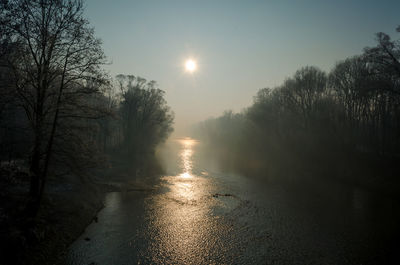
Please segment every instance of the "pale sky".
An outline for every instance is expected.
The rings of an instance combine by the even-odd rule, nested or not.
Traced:
[[[256,1],[244,0],[240,1],[216,0],[145,0],[141,1],[127,0],[86,0],[86,15],[95,28],[96,36],[103,40],[103,48],[112,64],[106,67],[112,76],[119,74],[131,74],[151,80],[156,80],[160,88],[166,91],[166,99],[175,113],[175,125],[176,135],[183,135],[187,126],[213,116],[218,116],[225,110],[239,111],[251,104],[253,97],[260,88],[277,86],[302,66],[315,65],[328,72],[339,60],[361,53],[364,47],[374,45],[375,32],[383,31],[399,39],[400,35],[395,33],[395,29],[400,23],[400,1],[341,0],[331,1],[290,1],[274,0]],[[198,69],[192,74],[185,72],[184,65],[187,58],[197,59]]]

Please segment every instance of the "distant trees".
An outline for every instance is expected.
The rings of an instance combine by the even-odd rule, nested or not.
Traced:
[[[121,94],[121,101],[119,107],[119,112],[123,138],[121,143],[124,150],[133,158],[139,154],[147,152],[153,152],[156,146],[161,142],[165,141],[172,131],[173,115],[164,98],[164,91],[158,88],[155,81],[147,81],[142,78],[129,75],[119,75],[116,77]]]
[[[296,72],[292,78],[287,79],[281,89],[287,107],[292,109],[295,113],[299,113],[303,121],[303,125],[305,128],[309,126],[308,122],[309,122],[317,106],[318,102],[326,91],[326,74],[317,68],[308,66],[302,68]]]
[[[223,143],[226,154],[237,153],[234,164],[245,167],[256,164],[268,171],[271,167],[278,167],[282,169],[304,167],[309,169],[341,163],[361,156],[373,158],[377,161],[385,158],[389,160],[398,159],[400,150],[400,40],[391,40],[385,33],[377,33],[377,47],[367,48],[362,55],[352,57],[337,63],[328,75],[316,67],[308,66],[300,69],[280,86],[272,89],[266,88],[259,90],[252,105],[241,114],[230,114],[230,124],[226,123],[227,113],[218,118],[206,121],[197,127],[197,136],[217,145]],[[220,135],[228,131],[230,137],[221,139]]]

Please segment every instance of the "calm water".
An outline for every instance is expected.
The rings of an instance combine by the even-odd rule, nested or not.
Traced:
[[[84,234],[73,243],[68,252],[66,264],[385,264],[390,259],[396,259],[396,246],[398,235],[398,204],[393,200],[359,189],[344,187],[336,183],[324,183],[317,189],[296,189],[274,185],[262,184],[256,181],[218,169],[218,165],[201,152],[201,144],[191,139],[182,139],[169,142],[163,153],[168,174],[161,177],[148,191],[112,192],[106,196],[106,207],[98,214],[99,222],[89,226]]]

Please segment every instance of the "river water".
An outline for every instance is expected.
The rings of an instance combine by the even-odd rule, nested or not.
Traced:
[[[107,193],[105,207],[99,214],[97,223],[93,223],[86,229],[85,233],[70,246],[65,264],[251,264],[388,264],[400,261],[397,251],[396,244],[399,239],[399,207],[395,200],[360,189],[345,187],[333,182],[325,184],[325,188],[303,190],[260,182],[247,177],[221,170],[215,162],[201,152],[201,143],[188,138],[170,141],[163,152],[167,174],[151,184],[150,189],[145,189]]]

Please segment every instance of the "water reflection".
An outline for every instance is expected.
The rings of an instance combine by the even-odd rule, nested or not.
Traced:
[[[166,176],[162,178],[164,185],[168,188],[168,192],[157,195],[151,203],[154,208],[155,212],[153,216],[151,231],[157,231],[157,239],[152,247],[153,258],[152,262],[159,263],[187,264],[192,262],[199,263],[205,263],[216,262],[215,258],[211,258],[214,247],[219,244],[222,238],[221,233],[228,231],[217,218],[210,218],[210,209],[214,206],[210,194],[213,189],[211,180],[207,178],[193,174],[193,155],[197,142],[192,139],[186,138],[178,140],[181,148],[179,152],[179,161],[182,172],[174,176]]]
[[[193,160],[192,162],[193,149],[197,142],[193,139],[189,138],[185,138],[183,139],[179,139],[178,141],[182,147],[182,149],[180,152],[180,159],[181,159],[180,163],[182,171],[183,171],[180,175],[180,177],[185,178],[192,178]]]

